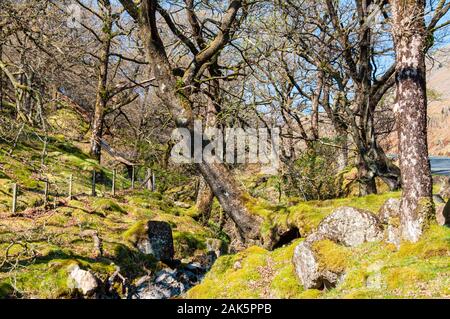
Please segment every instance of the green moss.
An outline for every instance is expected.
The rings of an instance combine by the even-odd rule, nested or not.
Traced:
[[[38,264],[27,266],[27,271],[17,272],[13,274],[15,278],[17,288],[20,293],[27,296],[39,296],[42,298],[60,298],[66,296],[70,296],[70,290],[67,285],[68,272],[67,269],[68,265],[75,262],[74,260],[52,260],[52,262],[45,264]]]
[[[185,232],[173,231],[173,236],[175,252],[176,256],[180,258],[190,257],[198,250],[202,250],[206,249],[206,240],[203,234],[198,234],[189,232]]]
[[[418,243],[403,243],[398,251],[393,245],[377,242],[366,243],[354,248],[346,248],[326,240],[318,242],[313,247],[318,256],[320,266],[336,272],[346,271],[343,281],[335,288],[326,291],[310,290],[304,291],[296,275],[292,262],[293,251],[301,240],[297,240],[291,244],[271,252],[256,248],[250,248],[235,255],[220,257],[202,283],[187,293],[190,298],[234,298],[239,297],[260,298],[417,298],[430,296],[437,297],[449,296],[450,270],[450,228],[432,224]]]
[[[323,293],[322,291],[314,289],[309,289],[307,290],[306,290],[300,294],[299,295],[298,297],[302,299],[315,299],[320,298]]]
[[[413,256],[417,258],[428,259],[441,256],[444,257],[450,257],[450,229],[447,227],[443,227],[436,224],[431,224],[428,230],[424,234],[420,241],[416,243],[407,242],[403,242],[398,252],[393,255],[393,258],[398,259],[402,259]]]
[[[7,298],[12,297],[14,293],[14,289],[9,283],[5,282],[0,282],[0,299],[4,299]]]
[[[295,275],[292,259],[293,251],[298,241],[293,244],[271,252],[256,246],[251,247],[235,255],[226,255],[219,258],[214,265],[212,269],[207,275],[202,284],[191,289],[188,293],[188,297],[193,298],[296,298],[303,290]]]
[[[348,265],[349,252],[346,248],[333,242],[329,240],[324,240],[315,242],[312,246],[314,252],[317,258],[319,264],[319,268],[323,270],[327,270],[331,271],[335,273],[343,273],[346,269]]]
[[[122,214],[127,212],[116,202],[112,199],[106,198],[95,198],[92,203],[92,207],[96,212],[105,213],[113,212],[122,213]]]
[[[124,239],[133,243],[136,243],[140,238],[144,238],[147,234],[147,226],[148,220],[140,220],[131,226],[127,231],[123,233],[123,237]]]
[[[416,282],[422,281],[426,279],[431,279],[427,275],[427,273],[419,270],[413,267],[401,267],[389,270],[386,276],[387,282],[387,287],[390,289],[396,289],[402,287],[406,285],[412,285]]]

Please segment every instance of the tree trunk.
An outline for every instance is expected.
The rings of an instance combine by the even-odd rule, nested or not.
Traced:
[[[405,239],[416,243],[433,214],[432,185],[427,143],[427,109],[425,51],[426,32],[424,20],[425,0],[412,1],[397,0],[392,2],[393,14],[393,30],[396,54],[396,101],[395,110],[398,123],[399,155],[403,189],[400,212],[402,236]]]
[[[236,224],[241,234],[245,239],[256,240],[260,239],[260,230],[261,218],[256,215],[252,214],[246,206],[248,198],[248,194],[243,191],[236,182],[231,173],[223,163],[217,163],[201,162],[203,163],[197,164],[200,171],[220,203],[224,211]]]
[[[196,200],[196,207],[201,217],[203,224],[207,224],[208,221],[210,217],[212,205],[213,204],[214,194],[209,186],[203,177],[200,177],[200,180],[198,192]]]
[[[104,112],[106,105],[102,98],[98,95],[94,110],[94,114],[92,122],[92,126],[91,145],[90,152],[91,156],[99,161],[101,160],[101,143],[99,142],[103,135]],[[99,87],[100,89],[100,84]]]
[[[151,72],[155,78],[155,84],[159,87],[154,90],[156,94],[161,101],[169,110],[177,126],[190,129],[193,133],[193,119],[191,107],[184,96],[180,91],[168,60],[161,38],[159,37],[156,18],[156,9],[157,1],[143,0],[138,11],[130,1],[120,1],[138,21],[140,30],[140,35],[143,41],[146,51],[148,61],[150,61]],[[260,227],[261,221],[259,217],[251,213],[246,206],[246,194],[242,191],[230,172],[223,163],[209,163],[205,161],[196,165],[200,172],[213,191],[225,213],[233,219],[240,231],[242,235],[247,241],[260,240]],[[198,60],[203,59],[203,55],[197,59]]]
[[[103,34],[101,54],[99,64],[98,84],[97,89],[96,102],[94,108],[94,115],[92,121],[92,130],[90,152],[91,156],[99,161],[101,160],[101,145],[100,140],[103,135],[104,117],[109,97],[108,88],[108,75],[109,61],[111,46],[111,36],[113,23],[111,13],[112,15],[111,6],[108,0],[101,3],[107,11],[103,17],[103,26],[102,30]]]
[[[349,144],[348,140],[348,136],[346,131],[340,131],[336,130],[339,138],[339,146],[337,162],[338,164],[338,171],[341,171],[345,169],[348,165],[348,144]]]
[[[377,189],[375,179],[375,175],[372,169],[368,164],[366,157],[368,153],[360,151],[360,154],[358,154],[358,179],[360,187],[359,188],[359,195],[364,196],[377,193]]]

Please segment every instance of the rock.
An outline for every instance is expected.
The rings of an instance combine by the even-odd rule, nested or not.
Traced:
[[[389,224],[389,219],[392,218],[399,217],[400,205],[401,202],[400,199],[389,198],[383,205],[380,209],[379,212],[378,216],[381,222],[385,224]]]
[[[214,252],[217,258],[218,257],[219,257],[226,252],[226,248],[225,248],[223,243],[222,240],[214,238],[207,238],[206,243],[206,247],[208,252]]]
[[[366,287],[370,289],[380,289],[382,286],[382,276],[381,271],[383,267],[383,262],[381,261],[377,261],[367,267],[367,271],[368,275],[366,279]]]
[[[165,290],[155,285],[149,283],[139,288],[136,295],[133,296],[133,299],[165,299],[170,298],[170,291]]]
[[[450,199],[450,177],[446,177],[442,182],[442,183],[439,195],[444,198]]]
[[[401,236],[402,236],[400,227],[392,224],[388,224],[386,230],[386,242],[389,243],[394,244],[397,248],[397,250],[400,246],[401,242]]]
[[[70,272],[67,284],[69,288],[74,289],[78,289],[83,295],[88,296],[92,295],[98,288],[98,281],[96,277],[89,271],[83,270],[77,265],[71,265],[69,269]]]
[[[434,194],[433,196],[433,200],[435,204],[445,204],[445,201],[440,194]]]
[[[238,270],[242,268],[242,265],[240,261],[236,261],[233,266],[234,271],[235,270]]]
[[[186,266],[187,269],[194,271],[202,270],[203,269],[202,265],[198,262],[195,262],[191,263],[187,265]]]
[[[138,285],[136,294],[134,298],[141,299],[166,299],[177,296],[186,290],[185,284],[177,280],[177,270],[173,270],[169,268],[162,270],[155,274],[154,280],[149,280],[147,276],[138,281],[139,285]]]
[[[318,234],[339,244],[346,246],[353,247],[366,242],[380,241],[383,237],[383,228],[379,219],[370,212],[350,207],[342,207],[337,209],[330,215],[325,218],[319,225],[317,231]]]
[[[139,239],[136,245],[141,252],[145,254],[149,254],[153,255],[156,259],[164,261],[169,261],[173,259],[174,253],[174,248],[173,244],[172,231],[169,223],[159,221],[149,221],[146,226],[146,236]]]
[[[181,208],[187,209],[191,207],[191,205],[187,203],[179,201],[176,201],[175,200],[174,205]]]
[[[294,251],[293,260],[297,276],[300,278],[302,284],[305,289],[321,289],[336,286],[342,279],[344,275],[344,272],[334,272],[327,269],[322,269],[318,259],[312,247],[312,242],[304,241],[297,246]]]
[[[143,277],[136,282],[136,291],[132,297],[135,299],[166,299],[179,296],[184,293],[193,286],[199,283],[203,278],[205,273],[203,269],[199,268],[201,265],[193,264],[188,264],[185,268],[177,269],[173,269],[167,268],[160,271],[152,278],[148,276]]]
[[[400,244],[401,240],[400,217],[400,205],[401,201],[399,199],[389,198],[383,205],[380,209],[379,214],[379,218],[383,224],[387,224],[386,231],[386,242],[394,244],[398,248]]]
[[[436,207],[436,219],[439,225],[450,225],[450,200],[444,205],[440,205]]]
[[[342,207],[337,209],[330,215],[325,218],[319,225],[317,231],[311,234],[301,243],[294,250],[293,262],[297,276],[299,277],[305,289],[321,289],[330,287],[334,287],[345,277],[345,265],[337,267],[331,267],[328,262],[323,261],[321,256],[328,253],[330,247],[324,252],[320,253],[313,250],[317,248],[315,244],[325,240],[331,241],[335,244],[351,247],[359,245],[365,242],[380,241],[383,237],[383,229],[381,221],[374,215],[370,212],[350,207]],[[331,251],[335,251],[338,255],[338,260],[344,252],[336,251],[340,247],[331,247]]]

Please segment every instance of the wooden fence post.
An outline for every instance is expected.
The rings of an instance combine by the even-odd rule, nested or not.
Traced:
[[[131,189],[134,189],[135,179],[135,167],[133,164],[132,169],[131,184]]]
[[[154,172],[152,172],[152,191],[155,192],[156,190],[156,177]]]
[[[92,177],[92,192],[91,194],[94,198],[96,195],[96,174],[95,170],[93,170]]]
[[[71,200],[72,200],[72,194],[73,188],[72,190],[73,184],[73,174],[70,174],[69,179],[69,192],[68,199]]]
[[[45,183],[44,190],[44,205],[47,205],[48,201],[49,189],[49,184],[48,180],[45,180],[44,183]]]
[[[16,211],[17,207],[17,205],[18,187],[16,183],[12,184],[12,208],[11,210],[13,215]]]
[[[147,188],[148,190],[152,190],[152,171],[149,167],[147,170],[147,178],[146,176],[147,182]]]
[[[112,196],[115,196],[116,191],[115,188],[116,173],[116,169],[113,169],[112,174],[113,172],[112,179]]]

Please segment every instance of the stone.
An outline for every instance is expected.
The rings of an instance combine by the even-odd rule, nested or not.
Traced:
[[[439,195],[444,198],[449,199],[450,199],[450,177],[445,177],[442,182],[442,183]]]
[[[214,238],[207,238],[206,243],[206,247],[208,252],[214,252],[217,258],[218,257],[219,257],[226,252],[226,248],[225,248],[223,243],[222,240]]]
[[[383,239],[384,232],[381,221],[374,215],[371,212],[350,207],[342,207],[337,209],[323,220],[319,225],[316,232],[312,233],[301,243],[294,250],[293,262],[296,273],[305,289],[320,289],[334,287],[339,284],[345,276],[345,268],[328,269],[331,267],[324,267],[320,265],[320,261],[313,248],[315,243],[326,239],[343,246],[354,247],[366,242],[378,241]]]
[[[242,268],[242,265],[240,261],[236,261],[233,266],[234,271],[235,270],[238,270]]]
[[[400,204],[401,202],[400,199],[389,198],[383,205],[380,209],[378,216],[382,223],[387,225],[386,230],[386,242],[394,244],[398,248],[400,245],[401,240],[400,217]]]
[[[342,279],[345,274],[342,272],[336,273],[327,269],[321,269],[319,266],[319,262],[312,248],[312,242],[304,241],[295,248],[292,262],[294,264],[296,273],[305,289],[322,289],[336,286]]]
[[[156,285],[149,283],[141,286],[133,297],[133,299],[167,299],[171,297],[171,293],[170,290],[165,289]]]
[[[197,284],[203,279],[205,272],[200,270],[199,265],[194,263],[186,265],[186,267],[177,269],[166,268],[156,273],[153,277],[145,276],[136,281],[136,290],[132,296],[135,299],[167,299],[176,297],[183,294],[193,286]]]
[[[69,288],[79,290],[83,295],[88,296],[92,295],[98,288],[98,281],[96,277],[89,271],[83,270],[79,267],[80,266],[76,264],[69,267],[69,276],[67,284]]]
[[[187,209],[191,207],[191,205],[187,203],[179,201],[176,201],[175,200],[174,205],[181,208]]]
[[[156,259],[164,261],[172,261],[174,254],[174,250],[172,232],[170,224],[160,221],[149,221],[146,226],[146,236],[141,237],[138,241],[136,245],[141,252],[145,254],[149,254],[153,255]]]
[[[440,194],[434,194],[433,196],[433,200],[435,204],[445,204],[445,201]]]
[[[342,207],[337,209],[320,223],[317,230],[318,235],[324,236],[326,238],[339,244],[350,247],[357,246],[365,242],[369,242],[378,241],[383,239],[383,228],[381,222],[375,215],[368,211],[351,207]]]
[[[400,203],[401,203],[400,199],[390,198],[382,205],[382,206],[379,211],[378,217],[383,224],[387,224],[389,223],[389,219],[392,218],[399,217],[400,207]]]
[[[440,205],[436,207],[436,219],[439,225],[450,225],[450,200],[444,205]]]
[[[366,287],[370,289],[380,289],[382,286],[382,276],[381,271],[383,267],[384,266],[382,261],[377,261],[367,267],[367,272],[368,274],[366,280]]]

